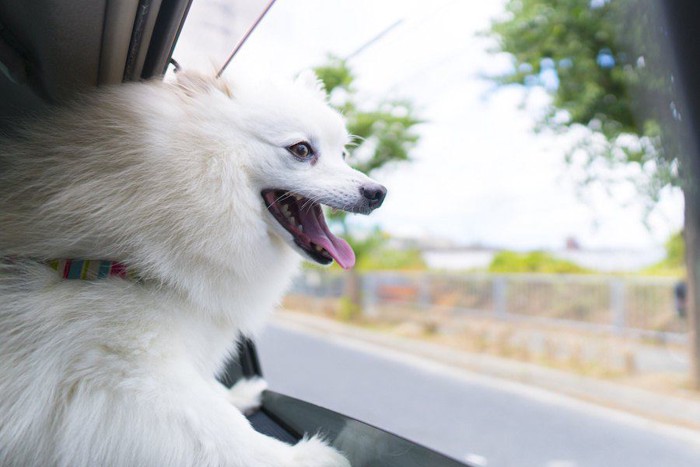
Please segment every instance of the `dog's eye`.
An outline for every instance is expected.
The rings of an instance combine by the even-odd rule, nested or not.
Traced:
[[[301,160],[305,160],[309,159],[314,156],[314,152],[309,143],[304,142],[300,142],[286,148],[288,151],[297,158]]]

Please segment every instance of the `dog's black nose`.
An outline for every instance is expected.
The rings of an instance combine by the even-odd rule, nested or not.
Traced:
[[[387,193],[387,189],[383,186],[378,184],[368,184],[360,187],[360,192],[364,198],[368,199],[368,206],[371,211],[381,206],[385,197]]]

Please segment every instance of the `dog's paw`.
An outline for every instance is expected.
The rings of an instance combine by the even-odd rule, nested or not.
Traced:
[[[349,462],[340,452],[333,448],[317,437],[302,439],[292,448],[293,454],[293,462],[289,466],[298,467],[352,467]]]
[[[238,409],[245,414],[252,412],[261,406],[263,392],[268,387],[267,382],[262,378],[256,377],[248,379],[242,379],[229,389],[228,394],[229,401]]]

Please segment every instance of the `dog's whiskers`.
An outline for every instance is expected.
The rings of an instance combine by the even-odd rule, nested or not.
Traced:
[[[293,195],[293,193],[289,192],[285,192],[285,193],[281,195],[275,199],[269,204],[265,205],[268,209],[273,206],[273,205],[278,204],[287,199]]]
[[[314,204],[316,204],[315,202],[310,199],[306,198],[308,199],[300,206],[300,212],[302,212],[305,210],[309,211],[310,213],[313,208]]]
[[[307,197],[305,202],[304,202],[300,208],[300,212],[306,209],[310,212],[316,204],[321,204],[320,202],[322,198],[322,195],[318,195],[314,196],[312,195],[311,197]]]

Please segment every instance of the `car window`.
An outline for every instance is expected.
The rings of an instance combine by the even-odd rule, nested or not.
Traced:
[[[369,216],[326,213],[332,229],[351,243],[357,259],[353,270],[304,264],[268,328],[257,339],[262,369],[272,389],[355,417],[473,465],[621,466],[632,465],[698,465],[700,455],[700,403],[695,336],[694,284],[685,266],[695,233],[688,233],[687,210],[693,205],[694,181],[688,160],[694,154],[688,140],[691,109],[682,93],[672,27],[656,2],[616,0],[512,0],[492,2],[346,1],[278,1],[224,73],[233,80],[240,75],[292,78],[306,69],[313,69],[356,138],[347,148],[347,162],[387,186],[385,204]],[[183,68],[216,70],[267,2],[196,0],[173,56]]]

